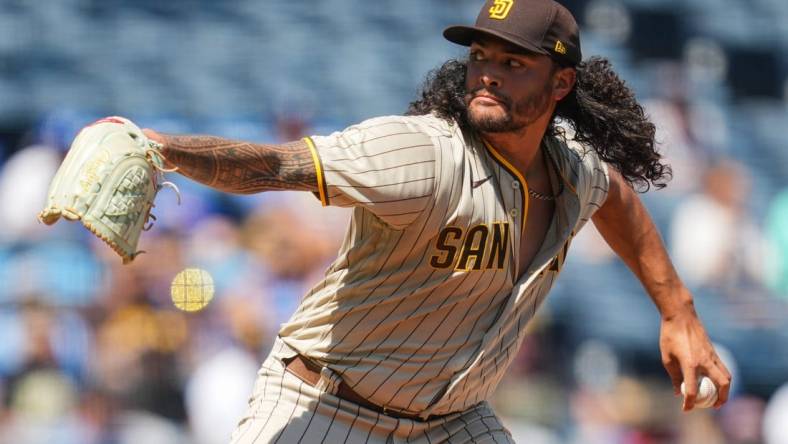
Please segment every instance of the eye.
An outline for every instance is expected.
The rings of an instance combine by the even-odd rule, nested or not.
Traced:
[[[480,61],[484,59],[483,56],[480,52],[476,50],[472,50],[470,53],[470,60],[473,61]]]
[[[524,66],[520,61],[513,59],[509,59],[507,62],[507,64],[511,67],[515,68],[519,68]]]

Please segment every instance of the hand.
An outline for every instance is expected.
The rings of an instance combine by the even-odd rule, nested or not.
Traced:
[[[167,159],[167,151],[168,147],[167,142],[167,137],[164,135],[159,133],[154,130],[147,128],[143,128],[142,131],[147,138],[153,141],[158,143],[162,145],[161,152],[162,156],[164,159],[164,168],[171,168],[177,167]]]
[[[163,145],[166,145],[166,137],[163,135],[159,133],[154,130],[147,128],[143,128],[142,131],[145,135],[145,136],[154,141]]]
[[[663,364],[671,378],[675,394],[679,396],[681,383],[685,381],[686,393],[682,409],[686,412],[693,409],[698,390],[698,380],[701,375],[707,375],[718,388],[718,398],[713,407],[718,409],[727,401],[731,382],[731,375],[715,351],[707,334],[694,309],[689,308],[671,317],[662,319],[660,339],[660,346]]]

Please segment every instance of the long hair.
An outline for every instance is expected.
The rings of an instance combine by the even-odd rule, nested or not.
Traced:
[[[604,58],[593,57],[576,66],[576,82],[572,91],[558,103],[547,132],[549,136],[565,136],[563,128],[556,123],[560,120],[567,123],[574,133],[574,140],[595,150],[601,159],[618,170],[630,185],[642,191],[647,191],[650,187],[663,188],[672,175],[670,166],[662,162],[662,156],[656,150],[654,124],[650,122],[633,93],[612,69],[610,62]],[[418,99],[410,103],[407,115],[420,115],[433,113],[442,118],[455,121],[464,129],[470,129],[465,101],[465,81],[467,60],[452,59],[428,74]]]

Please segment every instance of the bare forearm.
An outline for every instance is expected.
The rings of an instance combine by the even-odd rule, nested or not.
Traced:
[[[678,313],[692,308],[692,297],[681,281],[669,257],[660,235],[645,207],[635,192],[625,184],[619,174],[611,170],[611,183],[608,199],[593,217],[595,225],[606,241],[628,266],[642,283],[663,317],[672,317]]]
[[[694,308],[691,295],[679,278],[672,264],[654,223],[636,193],[626,185],[620,174],[610,168],[611,180],[608,197],[593,218],[595,225],[610,246],[634,272],[646,289],[662,316],[660,331],[660,350],[663,364],[671,378],[675,393],[679,395],[682,382],[686,383],[687,391],[683,404],[683,410],[690,410],[694,407],[697,394],[697,380],[702,375],[708,375],[720,391],[715,407],[719,408],[727,401],[731,378],[729,372],[718,356]]]
[[[194,135],[166,135],[156,134],[158,140],[164,145],[163,153],[167,160],[167,167],[178,167],[178,172],[194,180],[219,190],[233,193],[248,194],[271,190],[294,190],[317,191],[316,173],[311,153],[305,142],[301,141],[280,145],[255,144],[210,136]]]

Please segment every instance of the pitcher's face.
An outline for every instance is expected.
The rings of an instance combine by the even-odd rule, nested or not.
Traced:
[[[534,122],[546,113],[552,113],[555,106],[554,77],[558,68],[548,56],[526,51],[497,38],[485,37],[471,44],[466,79],[466,101],[469,122],[477,130],[490,133],[513,132],[521,130]]]

